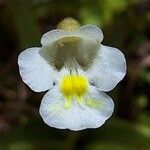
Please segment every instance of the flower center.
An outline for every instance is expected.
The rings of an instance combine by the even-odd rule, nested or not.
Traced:
[[[68,100],[74,98],[72,97],[77,97],[79,99],[85,95],[87,91],[88,87],[88,82],[86,78],[82,76],[78,75],[70,75],[66,76],[62,79],[60,87],[60,89],[65,98],[68,99]]]
[[[58,45],[60,48],[64,47],[67,48],[65,47],[69,45],[73,46],[70,44],[78,44],[76,43],[80,42],[81,38],[72,36],[67,36],[69,37],[64,37],[58,40]]]

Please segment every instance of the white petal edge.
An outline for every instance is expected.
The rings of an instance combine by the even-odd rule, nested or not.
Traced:
[[[126,73],[126,61],[124,55],[119,49],[107,46],[101,45],[98,55],[90,69],[87,71],[87,75],[90,81],[91,80],[97,88],[102,91],[109,91],[113,89],[124,77]]]
[[[60,39],[69,35],[69,32],[59,29],[55,29],[53,30],[52,30],[44,34],[43,35],[41,39],[41,44],[44,46],[49,45],[54,42]]]
[[[79,34],[85,37],[93,38],[94,39],[100,43],[103,39],[103,33],[101,29],[96,26],[92,25],[85,25],[81,27],[76,31],[79,33]]]
[[[22,52],[20,54],[18,58],[19,71],[23,81],[33,90],[37,92],[45,91],[49,89],[53,86],[53,81],[55,81],[55,73],[53,69],[41,56],[39,52],[40,50],[40,48],[36,47],[32,48],[29,48]]]
[[[97,99],[102,101],[104,105],[99,110],[95,109],[89,107],[84,105],[80,106],[75,100],[71,108],[67,109],[64,108],[64,99],[57,88],[53,88],[53,89],[46,93],[46,94],[42,100],[39,112],[42,118],[46,124],[52,127],[60,129],[69,129],[75,131],[81,130],[89,128],[97,128],[103,125],[107,119],[111,116],[114,110],[114,104],[111,98],[106,94],[102,92],[100,92],[96,89],[92,90],[90,94],[92,96],[96,99],[97,97]]]

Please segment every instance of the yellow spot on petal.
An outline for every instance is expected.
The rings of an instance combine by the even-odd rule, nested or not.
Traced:
[[[74,96],[79,98],[84,96],[86,94],[88,87],[88,83],[87,79],[83,76],[77,75],[67,75],[69,76],[65,76],[62,80],[60,85],[60,89],[62,93],[64,96],[64,97],[68,98],[66,97],[74,97]]]
[[[81,97],[76,97],[78,103],[83,103],[84,101],[83,97],[79,96]]]
[[[103,106],[103,103],[100,101],[92,99],[86,99],[85,102],[88,107],[95,108],[97,109]]]
[[[64,108],[67,109],[71,108],[72,102],[72,100],[70,99],[66,99],[64,104]]]
[[[59,23],[58,22],[57,28],[67,31],[71,32],[77,30],[80,26],[79,22],[76,20],[72,18],[66,18],[63,20]]]

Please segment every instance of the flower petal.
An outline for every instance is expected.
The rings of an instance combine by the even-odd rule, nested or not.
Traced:
[[[69,33],[66,31],[64,31],[60,29],[56,29],[51,31],[50,31],[44,34],[41,39],[41,44],[44,46],[48,45],[62,38],[67,36]]]
[[[114,109],[114,104],[112,100],[109,96],[102,92],[99,92],[95,87],[89,94],[88,99],[93,99],[95,102],[98,101],[102,104],[100,107],[96,108],[90,107],[85,104],[87,103],[80,105],[75,99],[73,102],[71,107],[69,108],[65,108],[64,106],[65,100],[62,96],[57,87],[49,91],[44,97],[41,103],[40,110],[40,114],[42,117],[45,123],[52,127],[58,128],[61,129],[68,129],[76,131],[88,128],[96,128],[101,126],[111,115]],[[87,99],[83,100],[86,101],[86,100]]]
[[[103,45],[102,44],[98,54],[98,55],[90,69],[87,71],[87,75],[90,81],[93,82],[94,85],[102,91],[109,91],[115,87],[118,83],[119,82],[122,80],[126,73],[126,61],[124,56],[122,52],[116,48],[106,46]]]
[[[97,27],[98,26],[90,25],[85,25],[81,27],[76,31],[83,36],[84,35],[86,37],[92,38],[99,42],[100,43],[103,39],[103,35],[102,30]]]
[[[97,27],[93,25],[85,25],[81,27],[77,30],[73,32],[70,32],[59,29],[56,29],[48,32],[43,35],[41,39],[41,44],[44,46],[50,45],[54,42],[59,40],[65,37],[71,36],[70,37],[91,38],[100,43],[103,39],[103,34],[101,30]]]
[[[36,48],[31,48],[27,49],[20,54],[18,58],[18,61],[20,74],[24,82],[33,90],[37,92],[39,92],[44,91],[50,89],[53,85],[53,81],[55,81],[54,74],[55,76],[55,73],[53,69],[42,57],[39,52],[40,50],[40,48],[34,47]]]

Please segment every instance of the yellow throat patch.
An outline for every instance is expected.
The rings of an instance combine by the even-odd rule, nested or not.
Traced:
[[[60,89],[62,93],[67,99],[72,99],[75,95],[75,97],[79,98],[83,97],[86,93],[88,88],[88,83],[87,79],[83,76],[77,75],[67,75],[69,76],[65,76],[62,80],[60,85]]]
[[[103,106],[103,103],[101,101],[86,97],[86,94],[88,90],[89,86],[89,84],[87,78],[83,76],[79,75],[68,75],[64,77],[61,81],[60,86],[60,90],[62,94],[65,97],[65,101],[64,106],[66,109],[71,108],[73,97],[74,99],[74,96],[78,103],[82,102],[87,106],[91,108],[98,109]]]

